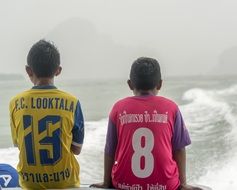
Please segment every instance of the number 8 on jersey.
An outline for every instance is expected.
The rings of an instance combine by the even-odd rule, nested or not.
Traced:
[[[131,164],[133,174],[137,177],[141,178],[145,178],[150,176],[152,173],[154,169],[154,158],[152,152],[154,145],[154,136],[151,130],[147,128],[138,128],[134,133],[132,139],[132,145],[134,152],[132,156],[132,166]]]

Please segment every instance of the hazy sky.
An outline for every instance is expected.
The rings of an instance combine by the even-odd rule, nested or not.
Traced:
[[[26,56],[32,44],[43,38],[54,41],[61,53],[63,72],[63,77],[78,78],[108,78],[113,77],[118,78],[127,77],[132,60],[140,56],[151,56],[158,59],[165,75],[181,75],[226,74],[237,74],[237,2],[228,0],[114,0],[4,0],[0,0],[0,21],[1,27],[0,34],[0,59],[1,73],[24,73],[24,66],[26,62]]]

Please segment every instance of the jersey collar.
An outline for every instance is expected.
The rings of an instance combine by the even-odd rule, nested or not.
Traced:
[[[53,85],[44,85],[42,86],[33,86],[32,89],[58,89]]]

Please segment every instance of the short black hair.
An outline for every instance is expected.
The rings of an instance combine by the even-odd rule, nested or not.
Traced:
[[[60,64],[60,53],[52,42],[49,42],[45,40],[40,40],[32,46],[28,54],[27,58],[27,62],[28,66],[30,66],[37,77],[53,77],[54,74]]]
[[[146,57],[141,57],[136,60],[133,63],[131,67],[130,75],[130,79],[132,83],[137,90],[149,90],[153,89],[160,83],[161,79],[160,65],[159,64],[157,60],[152,58]]]

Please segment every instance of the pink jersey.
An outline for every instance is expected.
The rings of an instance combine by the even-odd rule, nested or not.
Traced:
[[[140,190],[144,189],[165,190],[175,190],[180,186],[177,164],[173,159],[172,152],[177,149],[183,148],[190,143],[190,139],[182,118],[180,111],[175,103],[163,97],[155,96],[135,96],[133,97],[129,97],[119,101],[114,106],[110,115],[105,152],[110,155],[115,155],[115,160],[112,171],[112,180],[115,188]]]

